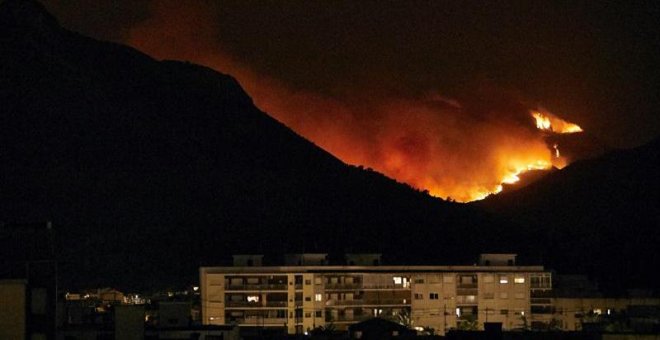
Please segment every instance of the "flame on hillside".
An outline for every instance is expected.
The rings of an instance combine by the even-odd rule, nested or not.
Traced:
[[[575,124],[566,121],[559,118],[548,112],[532,111],[531,113],[534,118],[536,122],[536,127],[541,130],[545,130],[563,134],[566,133],[575,133],[583,131],[581,127]]]
[[[547,134],[581,132],[581,128],[548,112],[527,107],[519,97],[493,87],[478,87],[453,98],[436,93],[413,98],[377,96],[370,88],[349,88],[351,95],[343,98],[329,97],[319,93],[295,89],[280,81],[260,74],[225,53],[216,36],[213,12],[198,2],[158,1],[152,3],[152,17],[132,29],[128,43],[157,58],[189,60],[232,75],[237,79],[253,99],[257,106],[295,131],[349,164],[363,165],[436,196],[462,202],[478,200],[502,190],[504,184],[517,183],[524,172],[566,166],[567,160],[560,156],[558,145],[549,146],[546,141]]]

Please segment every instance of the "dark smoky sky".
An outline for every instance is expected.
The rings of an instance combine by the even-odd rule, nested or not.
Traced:
[[[657,23],[660,16],[660,1],[289,1],[241,1],[185,1],[193,6],[206,8],[214,19],[212,32],[217,32],[217,42],[225,53],[242,62],[255,72],[281,81],[291,88],[314,92],[335,98],[382,96],[408,94],[413,96],[435,91],[451,97],[459,97],[463,89],[483,81],[520,92],[526,98],[575,123],[610,145],[624,147],[639,145],[660,134],[660,70],[660,31]],[[64,27],[101,39],[125,42],[132,28],[150,18],[151,1],[121,0],[44,0],[45,5],[57,16]],[[182,17],[196,12],[181,11]],[[184,18],[194,24],[194,18]]]

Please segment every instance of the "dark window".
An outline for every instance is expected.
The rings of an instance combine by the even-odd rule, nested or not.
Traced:
[[[316,311],[315,313],[315,317],[320,318],[322,317],[322,311]]]
[[[253,261],[252,259],[248,259],[247,262],[247,266],[253,266]]]

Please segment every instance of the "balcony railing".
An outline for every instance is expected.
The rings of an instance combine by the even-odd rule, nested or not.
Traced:
[[[235,285],[228,285],[226,290],[253,290],[251,291],[260,290],[287,290],[287,285],[285,284],[243,284],[237,285],[233,284]]]
[[[263,307],[263,304],[260,302],[237,301],[226,301],[226,307]]]
[[[410,299],[381,299],[377,300],[334,300],[327,306],[347,306],[364,305],[368,306],[391,305],[405,305],[409,304]],[[406,300],[406,302],[403,301]]]
[[[268,325],[283,325],[287,322],[287,318],[280,318],[258,317],[248,317],[244,318],[226,318],[226,323],[228,324],[235,323],[241,325],[251,325],[255,326]]]
[[[325,290],[343,290],[358,289],[362,288],[362,284],[360,283],[326,283],[325,286]]]
[[[287,301],[271,301],[261,302],[236,301],[226,301],[226,307],[246,307],[250,308],[269,307],[287,307]]]
[[[478,283],[474,282],[472,283],[459,283],[457,284],[457,288],[474,288],[474,289],[478,288]]]
[[[384,284],[380,285],[376,284],[363,284],[362,289],[386,289],[390,290],[401,289],[410,289],[410,288],[409,284],[408,286],[389,284]]]

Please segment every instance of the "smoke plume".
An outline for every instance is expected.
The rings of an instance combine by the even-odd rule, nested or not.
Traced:
[[[424,94],[414,95],[383,95],[378,86],[342,84],[348,94],[338,97],[292,87],[282,81],[257,72],[225,52],[217,28],[218,3],[179,1],[152,1],[149,18],[131,29],[127,43],[157,58],[187,60],[204,65],[234,76],[251,96],[258,107],[311,141],[348,163],[372,168],[398,180],[442,198],[450,197],[458,201],[471,201],[499,191],[503,182],[513,182],[520,172],[530,169],[547,168],[558,162],[554,149],[546,144],[544,137],[547,132],[538,130],[529,110],[535,109],[513,91],[500,89],[487,81],[478,81],[451,96],[431,89]]]

